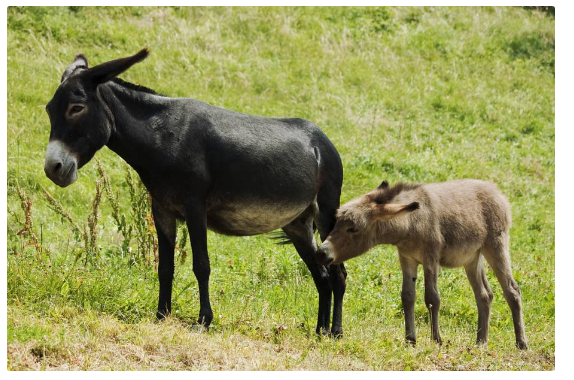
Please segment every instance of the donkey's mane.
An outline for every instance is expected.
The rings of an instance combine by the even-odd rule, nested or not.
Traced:
[[[159,94],[155,91],[149,88],[139,85],[138,85],[128,82],[116,77],[112,79],[112,82],[129,89],[141,92],[143,92],[155,95],[162,95],[160,94]]]
[[[403,191],[413,190],[418,188],[422,185],[417,183],[413,184],[400,182],[394,186],[389,188],[381,188],[377,189],[374,193],[370,195],[371,200],[375,202],[380,204],[384,204],[388,203],[399,194]]]

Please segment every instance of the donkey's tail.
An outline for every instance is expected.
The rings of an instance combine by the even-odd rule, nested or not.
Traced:
[[[285,245],[292,244],[292,241],[285,232],[281,231],[277,231],[270,234],[270,239],[274,240],[275,244],[281,245]]]
[[[269,235],[270,238],[275,241],[275,244],[282,245],[286,245],[291,244],[294,242],[292,240],[285,232],[281,231],[274,231],[276,232],[271,232]],[[313,232],[315,232],[317,228],[315,222],[313,222]]]

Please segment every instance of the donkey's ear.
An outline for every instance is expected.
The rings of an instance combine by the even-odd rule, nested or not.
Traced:
[[[85,56],[81,53],[76,55],[74,60],[65,70],[61,78],[61,84],[66,80],[73,75],[77,74],[78,72],[83,71],[88,69],[88,62]]]
[[[389,185],[388,181],[384,180],[378,187],[380,189],[385,189],[389,187]]]
[[[419,202],[413,202],[409,204],[386,204],[378,205],[375,210],[374,215],[375,219],[384,220],[389,220],[398,216],[406,214],[416,210],[420,208]]]
[[[134,55],[132,56],[111,61],[98,65],[88,70],[85,74],[88,77],[96,84],[104,83],[112,79],[128,69],[135,64],[145,59],[149,54],[148,48],[144,48]]]

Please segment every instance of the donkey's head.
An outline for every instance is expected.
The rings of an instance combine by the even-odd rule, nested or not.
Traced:
[[[76,55],[74,62],[67,67],[62,76],[61,82],[52,99],[47,103],[46,110],[50,118],[51,128],[44,169],[47,176],[55,183],[62,187],[68,186],[77,179],[77,170],[90,161],[94,154],[108,142],[113,128],[113,121],[111,112],[102,100],[98,90],[98,86],[110,80],[147,57],[149,53],[147,49],[143,49],[133,56],[107,62],[89,69],[87,59],[81,54]]]
[[[378,188],[341,206],[337,212],[337,220],[333,230],[315,254],[317,262],[324,265],[337,264],[365,253],[376,244],[380,244],[380,234],[394,234],[389,222],[395,218],[409,213],[419,208],[419,202],[412,202],[407,204],[390,202],[406,187],[400,184],[390,188],[387,181],[383,181]]]

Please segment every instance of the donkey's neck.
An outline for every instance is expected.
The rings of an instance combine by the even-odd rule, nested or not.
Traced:
[[[151,160],[162,160],[158,155],[165,151],[161,146],[164,135],[172,133],[167,127],[166,111],[169,107],[169,98],[159,96],[115,83],[110,81],[99,89],[103,101],[110,112],[112,121],[112,130],[107,146],[121,157],[141,175],[141,170],[148,166]]]

